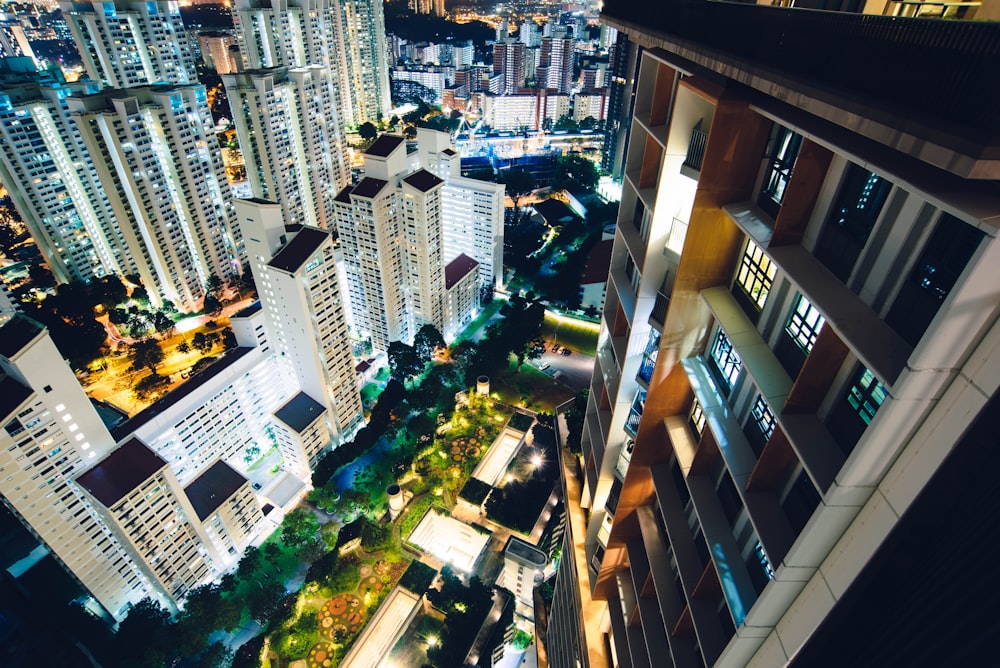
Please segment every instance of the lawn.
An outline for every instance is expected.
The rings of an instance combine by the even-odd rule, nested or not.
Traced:
[[[575,351],[590,356],[595,356],[600,324],[553,314],[546,310],[542,328],[542,336],[547,340]]]
[[[500,378],[491,379],[491,392],[499,394],[503,402],[512,405],[520,405],[535,411],[553,412],[555,407],[572,398],[573,392],[527,362],[516,373],[513,363]]]

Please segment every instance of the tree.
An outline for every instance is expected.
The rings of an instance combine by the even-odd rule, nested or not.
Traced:
[[[235,334],[231,327],[227,327],[222,330],[221,335],[222,345],[225,350],[229,350],[237,347],[238,343]]]
[[[430,360],[436,348],[444,348],[446,344],[439,330],[433,324],[424,324],[418,331],[414,339],[414,348],[419,358],[422,362],[426,362]]]
[[[553,130],[560,131],[577,132],[579,128],[577,122],[567,115],[563,115],[555,124]]]
[[[127,289],[121,281],[119,277],[115,275],[109,275],[95,279],[90,283],[90,289],[92,297],[95,302],[103,305],[106,309],[110,309],[127,300]]]
[[[405,383],[409,379],[418,374],[423,370],[423,365],[414,347],[408,345],[399,341],[390,342],[387,353],[390,367],[393,375]]]
[[[175,327],[174,321],[170,318],[164,310],[160,310],[153,313],[152,323],[154,328],[159,334],[164,336],[170,333]]]
[[[153,373],[144,377],[137,382],[133,389],[133,394],[141,401],[147,400],[159,390],[166,387],[169,383],[169,377],[161,376],[156,373]]]
[[[173,647],[168,633],[170,616],[168,612],[162,609],[158,603],[149,598],[145,598],[131,607],[127,617],[121,622],[115,638],[115,654],[120,665],[144,668],[152,668],[171,664],[174,658]]]
[[[262,625],[266,624],[274,613],[276,607],[285,595],[285,590],[283,585],[273,580],[266,580],[259,583],[260,587],[252,587],[248,589],[245,598],[252,618]]]
[[[158,367],[164,360],[164,354],[158,342],[151,340],[142,340],[135,343],[132,347],[132,362],[131,366],[132,370],[137,371],[143,368],[147,368],[151,373],[155,374]]]
[[[204,288],[207,295],[211,295],[218,298],[222,292],[225,286],[224,281],[217,275],[213,273],[209,275]]]
[[[374,141],[378,133],[376,126],[370,122],[365,122],[359,126],[358,131],[362,139],[369,142]]]
[[[217,297],[212,294],[206,294],[203,301],[203,312],[207,314],[216,314],[222,311],[222,304]]]
[[[190,346],[186,340],[180,342],[177,346],[177,351],[181,353],[188,353],[190,350]]]
[[[315,541],[319,525],[318,521],[312,511],[304,507],[298,507],[286,515],[281,526],[281,539],[285,544],[294,549],[298,549],[310,543]]]
[[[594,163],[581,155],[577,154],[566,154],[559,159],[555,173],[552,179],[553,190],[576,186],[584,189],[591,190],[595,189],[599,181],[599,171]]]
[[[520,169],[510,169],[500,173],[498,181],[506,186],[506,194],[510,196],[514,202],[515,206],[515,223],[520,219],[521,211],[521,198],[530,193],[535,189],[536,185],[535,178],[527,171]]]
[[[202,332],[196,332],[193,337],[192,342],[193,347],[200,352],[204,353],[211,349],[213,344],[213,337],[207,336]]]

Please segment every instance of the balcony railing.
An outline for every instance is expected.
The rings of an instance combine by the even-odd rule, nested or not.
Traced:
[[[664,325],[670,301],[668,296],[658,291],[652,311],[649,319],[651,324],[662,330]]]
[[[686,156],[683,166],[684,167],[696,173],[700,172],[704,158],[707,141],[707,134],[700,129],[701,121],[692,129]]]
[[[634,446],[634,439],[627,439],[625,443],[622,445],[616,465],[616,470],[623,481],[625,479],[630,462],[631,456]]]
[[[640,390],[634,399],[624,426],[625,431],[635,438],[642,415],[646,393],[644,390]]]
[[[648,385],[651,380],[656,361],[656,352],[651,355],[647,353],[643,357],[642,362],[637,377]]]

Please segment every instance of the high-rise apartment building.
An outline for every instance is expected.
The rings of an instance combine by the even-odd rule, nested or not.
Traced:
[[[255,0],[239,0],[235,5],[234,18],[237,38],[247,69],[282,67],[294,68],[315,65],[327,68],[335,89],[334,99],[338,133],[342,133],[344,127],[377,120],[389,109],[388,66],[386,59],[384,17],[381,4],[370,0],[359,0],[341,4],[330,0],[322,0],[315,4],[303,3],[298,0],[279,4]]]
[[[403,221],[398,189],[399,178],[408,172],[405,140],[400,136],[382,135],[365,151],[366,175],[356,186],[348,186],[337,195],[337,230],[343,249],[350,290],[350,301],[354,323],[362,337],[370,337],[375,351],[386,352],[390,342],[399,341],[410,343],[415,333],[409,299]]]
[[[515,42],[509,38],[505,41],[495,43],[493,55],[493,73],[502,75],[501,94],[513,94],[523,87],[525,76],[525,45],[520,42]]]
[[[88,74],[93,80],[114,88],[125,88],[163,82],[178,84],[193,83],[197,80],[193,52],[186,36],[178,5],[174,0],[156,0],[149,2],[134,0],[113,0],[109,2],[88,2],[62,1],[60,6]]]
[[[535,87],[558,91],[560,93],[568,93],[572,85],[575,62],[574,42],[572,38],[565,36],[565,31],[561,31],[556,34],[542,38],[539,64],[535,76]]]
[[[0,421],[0,498],[5,505],[104,608],[113,614],[121,616],[130,604],[157,593],[157,588],[132,558],[122,538],[110,530],[94,510],[90,499],[73,480],[112,451],[116,444],[42,325],[16,314],[0,326]]]
[[[442,227],[442,191],[444,180],[422,168],[400,179],[400,199],[405,248],[406,267],[409,280],[409,295],[415,332],[423,325],[432,325],[442,332],[446,329],[444,316],[445,266]]]
[[[213,274],[225,280],[239,273],[244,250],[238,228],[232,224],[229,189],[203,85],[148,85],[127,90],[108,89],[93,95],[68,98],[67,105],[79,128],[81,144],[90,156],[140,275],[154,301],[170,300],[182,311],[198,309],[208,277]]]
[[[197,40],[203,61],[206,67],[210,68],[222,75],[238,71],[242,63],[234,63],[231,59],[231,48],[235,46],[235,38],[230,32],[210,31],[197,33]]]
[[[281,364],[287,366],[306,397],[283,413],[282,422],[301,435],[317,416],[304,409],[309,419],[300,425],[300,412],[291,411],[300,404],[308,408],[310,401],[326,411],[325,439],[306,438],[302,442],[307,447],[295,470],[297,475],[308,477],[310,468],[329,447],[349,439],[363,423],[363,413],[346,320],[346,304],[339,288],[333,237],[330,232],[315,227],[287,228],[283,223],[281,207],[274,203],[261,200],[237,200],[238,217],[248,239],[250,262],[264,309],[268,316],[270,341]]]
[[[97,85],[84,83],[66,84],[56,72],[37,72],[29,57],[0,59],[0,132],[6,149],[0,157],[0,178],[56,278],[61,281],[86,280],[112,273],[135,273],[138,269],[107,195],[101,183],[92,157],[82,146],[79,129],[69,113],[65,98],[74,93],[84,94],[96,92]]]
[[[281,203],[286,225],[307,224],[328,228],[332,226],[333,199],[350,178],[344,160],[344,146],[334,105],[335,91],[329,68],[318,65],[292,68],[278,67],[223,76],[254,197]]]
[[[643,49],[635,85],[623,191],[596,362],[578,456],[565,465],[570,522],[549,625],[547,653],[552,666],[726,666],[944,664],[986,652],[995,635],[973,596],[956,598],[956,577],[975,589],[983,578],[983,517],[997,506],[983,471],[996,462],[998,369],[997,222],[1000,218],[997,110],[1000,25],[837,15],[771,7],[677,0],[657,15],[626,1],[604,3],[603,19]]]

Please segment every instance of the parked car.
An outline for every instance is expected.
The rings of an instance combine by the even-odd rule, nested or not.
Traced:
[[[252,482],[252,488],[257,491],[261,490],[262,487],[260,483],[256,482]]]
[[[545,362],[539,366],[540,371],[545,371],[551,367],[551,363]]]
[[[568,356],[571,354],[571,350],[567,348],[562,348],[560,352],[560,354],[565,355],[563,356]]]

